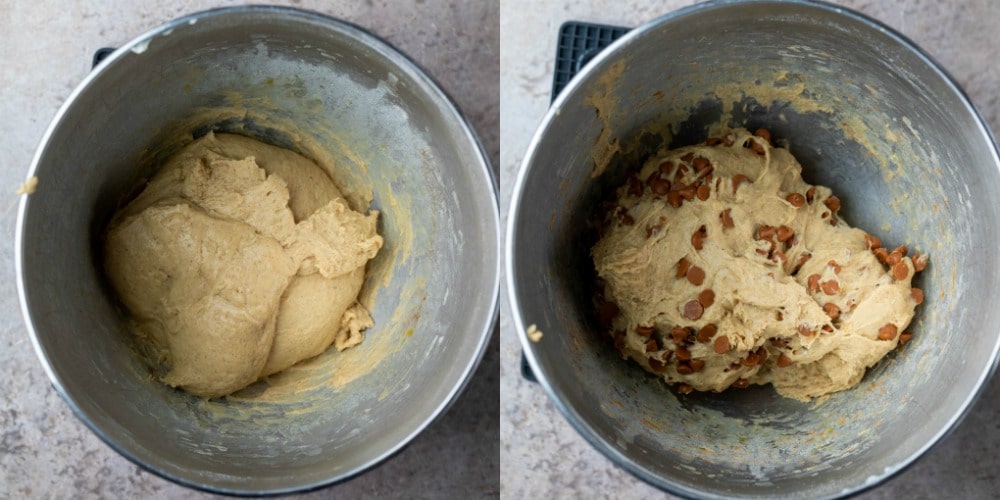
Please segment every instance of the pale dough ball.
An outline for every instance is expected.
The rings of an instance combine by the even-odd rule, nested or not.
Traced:
[[[383,243],[376,231],[377,212],[362,214],[352,210],[328,175],[314,162],[298,154],[245,137],[210,133],[182,149],[161,168],[141,194],[112,219],[105,242],[105,266],[109,279],[138,326],[136,334],[152,343],[169,369],[162,381],[203,397],[218,397],[238,390],[261,378],[321,353],[332,344],[342,350],[362,341],[362,331],[374,324],[369,314],[357,301],[367,261],[374,257]]]

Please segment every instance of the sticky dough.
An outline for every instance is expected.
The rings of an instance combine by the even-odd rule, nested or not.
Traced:
[[[374,324],[369,314],[357,301],[367,261],[375,256],[383,243],[376,231],[377,211],[362,214],[351,209],[333,182],[316,163],[296,153],[241,136],[208,134],[183,148],[160,169],[138,197],[113,217],[105,238],[105,266],[108,278],[135,322],[135,333],[151,344],[168,370],[162,382],[207,398],[223,396],[326,350],[331,344],[342,350],[362,342],[364,329]]]
[[[915,256],[903,256],[893,274],[870,249],[864,231],[851,227],[838,218],[830,189],[803,182],[800,165],[785,148],[772,148],[768,141],[738,129],[730,133],[725,144],[694,146],[658,153],[620,189],[603,235],[591,252],[604,291],[600,314],[622,355],[684,390],[717,391],[754,384],[772,384],[780,395],[803,400],[847,389],[859,383],[866,370],[897,346],[900,336],[913,318],[919,292],[911,290]],[[657,178],[690,186],[699,175],[707,181],[701,192],[658,195],[650,181]],[[781,236],[757,239],[763,226],[784,227]],[[823,308],[833,303],[840,312],[834,320]],[[734,190],[734,177],[743,174],[749,179]],[[684,273],[682,260],[701,270]],[[706,159],[712,169],[699,171],[692,163],[704,164]],[[708,289],[714,293],[713,301],[701,294]],[[678,166],[684,165],[683,173],[675,177]]]

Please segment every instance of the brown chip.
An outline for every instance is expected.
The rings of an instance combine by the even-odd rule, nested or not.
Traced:
[[[677,359],[682,361],[686,361],[690,360],[692,356],[690,351],[686,347],[682,346],[678,346],[675,351],[675,355]]]
[[[760,357],[757,352],[751,351],[745,357],[740,360],[741,364],[748,367],[752,367],[757,365],[760,361]]]
[[[823,202],[829,208],[831,212],[837,212],[841,206],[840,200],[837,196],[832,195]]]
[[[688,336],[689,332],[687,327],[676,326],[672,328],[670,335],[675,344],[680,345],[684,343]]]
[[[704,360],[700,359],[692,359],[689,364],[691,367],[693,372],[697,373],[703,369],[705,364]]]
[[[680,394],[689,394],[693,392],[694,390],[692,386],[688,384],[684,383],[681,383],[677,385],[677,392]]]
[[[760,346],[756,352],[759,358],[759,364],[764,364],[768,358],[769,354],[767,350],[764,346]]]
[[[893,250],[893,251],[889,253],[886,259],[886,263],[890,266],[894,266],[900,262],[901,262],[903,256],[902,253],[897,250]]]
[[[831,319],[835,319],[839,317],[841,310],[836,304],[832,303],[828,303],[823,306],[824,311]]]
[[[816,292],[820,290],[819,281],[822,277],[818,274],[813,274],[808,277],[807,282],[808,290],[811,292]]]
[[[754,131],[754,135],[758,137],[762,138],[770,143],[771,141],[771,134],[767,129],[763,128],[759,128]]]
[[[806,197],[807,203],[811,203],[814,201],[816,193],[816,188],[814,187],[810,187],[806,192]]]
[[[873,250],[873,252],[879,262],[885,264],[887,263],[888,255],[888,251],[884,248],[877,248]]]
[[[811,257],[811,253],[803,252],[800,256],[792,271],[793,275],[798,273],[801,268]],[[818,285],[818,280],[817,283]]]
[[[799,208],[806,204],[806,199],[802,194],[798,193],[790,193],[785,199],[794,207]]]
[[[794,230],[786,225],[780,225],[777,230],[777,237],[778,241],[782,242],[786,242],[794,236]]]
[[[866,247],[871,250],[875,250],[876,249],[881,248],[882,244],[880,239],[873,235],[865,234]]]
[[[924,295],[923,291],[919,288],[911,288],[911,297],[913,298],[917,305],[921,305],[924,300]]]
[[[736,174],[732,179],[733,190],[734,194],[735,194],[739,187],[741,185],[745,183],[751,183],[750,179],[746,175],[740,174]]]
[[[793,361],[785,353],[781,353],[778,358],[776,363],[778,367],[784,368],[789,366],[793,364]]]
[[[905,332],[899,335],[899,345],[904,345],[909,342],[912,338],[913,334],[909,332]]]
[[[749,380],[744,378],[740,378],[733,382],[731,385],[732,388],[743,389],[747,388],[750,384]]]
[[[658,177],[659,179],[659,173],[657,170],[653,170],[647,178],[646,183],[651,189],[654,182]]]
[[[720,217],[723,227],[730,228],[734,227],[734,222],[731,216],[731,209],[727,208],[720,213]]]
[[[779,263],[783,265],[787,262],[787,258],[785,254],[780,250],[774,250],[772,254],[772,260]]]
[[[660,350],[657,340],[655,338],[651,338],[645,342],[646,353],[652,352],[656,352]]]
[[[702,343],[706,343],[712,339],[716,335],[717,331],[717,327],[713,324],[708,324],[703,327],[699,330],[697,334],[697,338],[698,342]]]
[[[885,325],[879,329],[878,334],[878,339],[881,340],[886,341],[894,339],[896,337],[898,330],[895,325],[890,323]]]
[[[667,198],[668,202],[672,207],[677,208],[681,207],[683,203],[683,199],[678,191],[672,190],[667,193]]]
[[[809,337],[813,336],[815,333],[815,331],[804,324],[799,324],[797,328],[800,334],[804,336]]]
[[[671,189],[671,183],[667,179],[657,178],[652,181],[651,185],[651,189],[655,194],[659,196],[663,196],[668,195]]]
[[[696,300],[691,300],[686,303],[683,308],[683,313],[684,317],[688,319],[693,321],[699,319],[703,315],[704,309],[702,305]]]
[[[820,287],[826,295],[836,295],[840,290],[839,283],[835,280],[828,280],[820,284]]]
[[[776,232],[775,227],[768,225],[763,225],[758,227],[757,234],[757,240],[771,240],[774,236]]]
[[[909,269],[904,262],[897,262],[892,268],[892,272],[895,279],[900,281],[905,279],[909,274]]]
[[[689,261],[685,258],[681,258],[678,262],[677,267],[676,277],[678,278],[685,277],[691,265]]]
[[[923,271],[926,267],[928,262],[928,258],[926,254],[915,254],[912,258],[913,263],[915,272],[919,272]]]
[[[693,185],[687,185],[678,190],[678,191],[682,198],[686,201],[693,201],[696,196],[697,188]]]
[[[703,224],[696,232],[692,234],[691,241],[692,246],[697,250],[702,250],[704,241],[707,237],[707,232],[706,228]]]
[[[711,190],[709,186],[706,184],[702,184],[697,188],[696,195],[699,200],[704,201],[709,199]]]
[[[704,282],[705,276],[705,272],[701,268],[696,266],[692,266],[686,273],[687,280],[692,284],[696,286],[700,286]]]
[[[656,372],[661,373],[666,370],[666,363],[654,358],[649,358],[648,361],[651,369]]]
[[[698,302],[706,309],[714,304],[715,297],[715,293],[712,289],[708,288],[699,293],[698,298]]]
[[[692,164],[696,170],[702,170],[710,166],[710,162],[707,158],[701,157],[697,157],[692,160]]]
[[[714,342],[714,352],[718,354],[723,354],[728,353],[731,347],[729,339],[727,336],[719,336]]]
[[[635,330],[638,335],[642,336],[647,337],[651,336],[654,332],[654,327],[650,326],[637,326]]]

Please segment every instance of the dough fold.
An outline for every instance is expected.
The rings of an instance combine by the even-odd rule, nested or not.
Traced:
[[[617,191],[614,203],[606,207],[602,236],[590,251],[601,285],[597,315],[625,359],[630,358],[667,381],[687,390],[717,391],[754,384],[772,384],[780,395],[803,400],[850,388],[860,381],[866,370],[897,346],[919,303],[910,287],[916,264],[904,247],[894,256],[863,231],[847,225],[838,215],[839,201],[827,187],[809,185],[801,179],[801,167],[786,149],[773,147],[768,140],[741,129],[729,132],[714,143],[658,152]]]
[[[362,342],[363,330],[374,325],[371,316],[357,300],[367,261],[376,255],[383,241],[376,231],[378,211],[361,214],[351,209],[333,182],[316,163],[296,153],[241,136],[210,133],[183,148],[158,171],[138,197],[112,217],[105,238],[105,269],[111,284],[134,320],[136,334],[153,346],[167,370],[161,381],[205,398],[224,396],[325,350],[332,344],[342,350]]]

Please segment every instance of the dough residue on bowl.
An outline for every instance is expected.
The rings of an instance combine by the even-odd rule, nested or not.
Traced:
[[[226,395],[334,346],[343,350],[363,341],[363,330],[374,323],[368,312],[357,300],[367,265],[383,244],[376,230],[378,211],[362,214],[352,209],[334,183],[318,165],[297,153],[238,135],[208,133],[182,149],[165,163],[137,198],[113,216],[105,237],[105,271],[135,324],[135,333],[153,347],[167,371],[162,382],[208,398]]]
[[[866,370],[911,336],[906,330],[924,294],[911,286],[911,278],[926,265],[927,256],[907,255],[907,248],[884,249],[877,237],[847,225],[838,215],[840,200],[826,187],[809,185],[801,178],[801,166],[786,149],[773,147],[766,129],[752,134],[741,128],[707,140],[705,144],[660,152],[643,165],[602,209],[603,234],[591,252],[602,287],[598,301],[598,319],[624,357],[633,359],[683,392],[723,390],[770,383],[783,396],[805,400],[850,388],[860,382]]]

